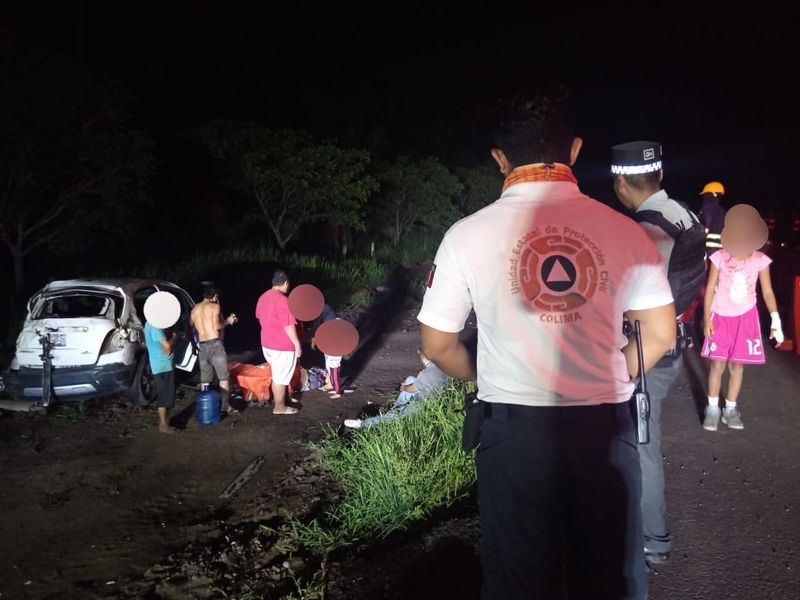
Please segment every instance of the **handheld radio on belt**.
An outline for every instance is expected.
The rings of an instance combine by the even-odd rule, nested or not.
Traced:
[[[640,322],[637,319],[634,323],[634,332],[637,350],[639,373],[639,381],[634,395],[634,399],[636,404],[637,426],[637,440],[639,444],[647,444],[650,440],[649,428],[650,406],[649,395],[647,391],[641,336]]]

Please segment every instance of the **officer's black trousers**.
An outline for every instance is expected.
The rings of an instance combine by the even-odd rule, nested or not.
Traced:
[[[476,457],[482,534],[481,557],[483,576],[482,596],[483,600],[547,599],[591,600],[645,599],[647,584],[643,553],[640,505],[641,475],[634,426],[629,403],[580,407],[553,407],[533,408],[492,405],[491,414],[483,421],[480,446]]]

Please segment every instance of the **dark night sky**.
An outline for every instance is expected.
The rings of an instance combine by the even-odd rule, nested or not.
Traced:
[[[84,0],[84,59],[94,71],[120,80],[135,96],[137,121],[160,138],[208,117],[252,118],[307,128],[325,135],[379,126],[385,132],[388,152],[413,150],[422,154],[447,154],[450,161],[478,157],[488,145],[475,108],[518,86],[544,79],[559,79],[570,85],[578,97],[584,151],[576,169],[584,190],[606,201],[612,197],[606,170],[610,144],[636,139],[656,139],[664,144],[665,186],[676,198],[694,201],[704,182],[716,178],[727,184],[730,201],[793,209],[796,205],[789,181],[799,171],[797,97],[792,93],[800,59],[797,9],[775,8],[764,2],[698,3],[680,11],[673,2],[524,3],[524,11],[512,3],[373,3],[357,10],[347,3],[284,2],[279,8],[207,1],[107,2]],[[79,0],[33,1],[6,7],[5,23],[23,42],[74,52],[79,38]]]

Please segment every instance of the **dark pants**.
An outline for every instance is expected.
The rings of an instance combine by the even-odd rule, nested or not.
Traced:
[[[638,445],[642,474],[642,495],[641,506],[643,522],[644,547],[647,551],[655,553],[668,553],[671,549],[671,537],[666,522],[665,486],[663,460],[661,448],[661,425],[662,405],[681,370],[683,362],[679,355],[675,360],[664,359],[647,373],[647,384],[650,400],[650,444]]]
[[[646,599],[647,585],[643,553],[640,505],[641,476],[634,424],[628,403],[580,407],[515,408],[509,415],[505,405],[492,405],[492,415],[484,420],[476,459],[482,536],[481,553],[484,600],[547,599]]]

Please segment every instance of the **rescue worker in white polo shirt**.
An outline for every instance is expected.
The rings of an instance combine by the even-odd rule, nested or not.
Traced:
[[[646,370],[675,343],[675,314],[661,255],[640,227],[626,217],[582,194],[571,169],[583,142],[575,136],[568,95],[561,87],[541,95],[517,97],[501,105],[492,155],[506,178],[499,200],[450,227],[438,250],[420,313],[423,352],[448,375],[478,382],[478,398],[465,418],[465,447],[479,440],[476,459],[481,527],[482,599],[572,598],[646,598],[647,590],[640,513],[641,473],[630,400],[638,370],[636,346],[623,335],[623,317],[640,321]],[[458,335],[473,308],[478,326],[477,357],[473,357]],[[473,426],[475,414],[482,417],[478,434]]]
[[[650,141],[637,141],[613,146],[611,168],[614,190],[621,203],[629,209],[663,256],[678,317],[700,295],[705,277],[704,259],[706,242],[705,228],[687,207],[670,198],[660,185],[663,177],[661,144]],[[662,404],[682,368],[682,350],[688,340],[688,333],[684,324],[679,321],[671,350],[647,375],[647,387],[650,397],[650,443],[639,445],[642,474],[642,511],[645,560],[651,564],[667,563],[671,549],[671,537],[666,521],[663,460],[661,450],[661,423]]]

